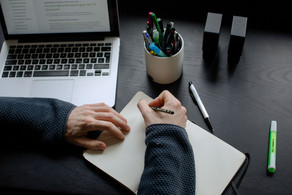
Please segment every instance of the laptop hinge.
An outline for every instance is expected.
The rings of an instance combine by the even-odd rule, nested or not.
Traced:
[[[28,43],[35,42],[58,42],[75,41],[101,41],[106,39],[104,37],[100,37],[96,36],[94,38],[82,37],[78,38],[74,37],[70,37],[54,38],[33,38],[19,39],[18,42],[21,43],[26,43],[30,42]]]

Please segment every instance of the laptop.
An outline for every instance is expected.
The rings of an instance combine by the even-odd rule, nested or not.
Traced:
[[[52,0],[1,0],[0,16],[2,28],[5,40],[2,46],[0,58],[0,96],[17,97],[28,97],[55,98],[79,105],[103,102],[112,108],[115,104],[120,43],[119,32],[119,25],[117,4],[116,0],[64,0],[60,1]]]

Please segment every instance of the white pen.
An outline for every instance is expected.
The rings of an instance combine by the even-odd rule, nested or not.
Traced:
[[[205,121],[207,124],[207,125],[212,132],[214,132],[214,130],[211,124],[209,116],[200,98],[192,81],[190,81],[189,84],[189,91],[190,89],[191,96],[193,99],[197,104],[203,116]]]

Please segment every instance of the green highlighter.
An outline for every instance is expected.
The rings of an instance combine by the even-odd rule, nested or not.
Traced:
[[[271,121],[270,130],[269,144],[268,161],[268,172],[271,173],[275,173],[276,167],[276,146],[277,128],[277,122],[275,121]]]

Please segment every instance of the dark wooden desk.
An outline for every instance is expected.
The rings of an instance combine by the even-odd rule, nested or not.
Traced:
[[[188,118],[204,128],[208,129],[197,107],[192,101],[188,92],[188,83],[191,79],[195,84],[203,102],[209,114],[215,129],[215,135],[241,151],[249,153],[251,157],[249,169],[240,187],[241,194],[292,194],[292,171],[289,167],[292,163],[292,133],[291,129],[292,123],[292,54],[292,34],[277,32],[271,32],[248,28],[243,54],[237,66],[231,67],[227,65],[227,53],[229,38],[230,26],[226,25],[222,29],[219,44],[219,54],[217,63],[210,65],[205,64],[202,58],[202,39],[204,24],[188,21],[174,20],[176,28],[184,38],[185,44],[185,53],[182,78],[173,84],[163,86],[150,82],[146,76],[142,36],[141,32],[144,28],[145,18],[123,17],[121,21],[121,52],[117,104],[116,109],[120,111],[137,91],[141,90],[153,97],[157,96],[162,90],[168,89],[177,97],[188,110]],[[278,123],[277,146],[277,172],[272,176],[266,176],[269,129],[270,121],[275,119]]]
[[[183,37],[185,42],[185,53],[182,77],[173,84],[165,85],[159,85],[149,81],[147,77],[144,57],[142,31],[145,25],[146,17],[128,16],[121,16],[120,20],[121,34],[121,48],[120,55],[116,110],[120,112],[137,91],[142,91],[152,97],[156,97],[162,90],[166,89],[172,92],[188,110],[188,118],[207,130],[206,125],[199,110],[192,100],[188,92],[188,83],[191,79],[195,84],[203,102],[209,114],[215,129],[215,135],[241,151],[250,154],[251,160],[248,171],[239,188],[240,194],[292,194],[291,166],[292,162],[292,124],[291,120],[292,102],[292,34],[248,28],[246,40],[243,53],[237,66],[230,67],[227,63],[227,55],[230,27],[227,25],[222,28],[219,44],[219,53],[217,63],[209,65],[202,60],[202,39],[204,24],[191,21],[173,20],[177,29]],[[12,191],[8,188],[14,188],[71,193],[109,193],[113,194],[124,193],[123,188],[89,164],[82,157],[79,149],[68,147],[56,152],[52,149],[29,148],[17,147],[16,149],[10,148],[1,148],[0,173],[0,184],[4,191]],[[266,176],[269,127],[271,120],[277,120],[278,124],[277,151],[277,169],[274,176]]]

